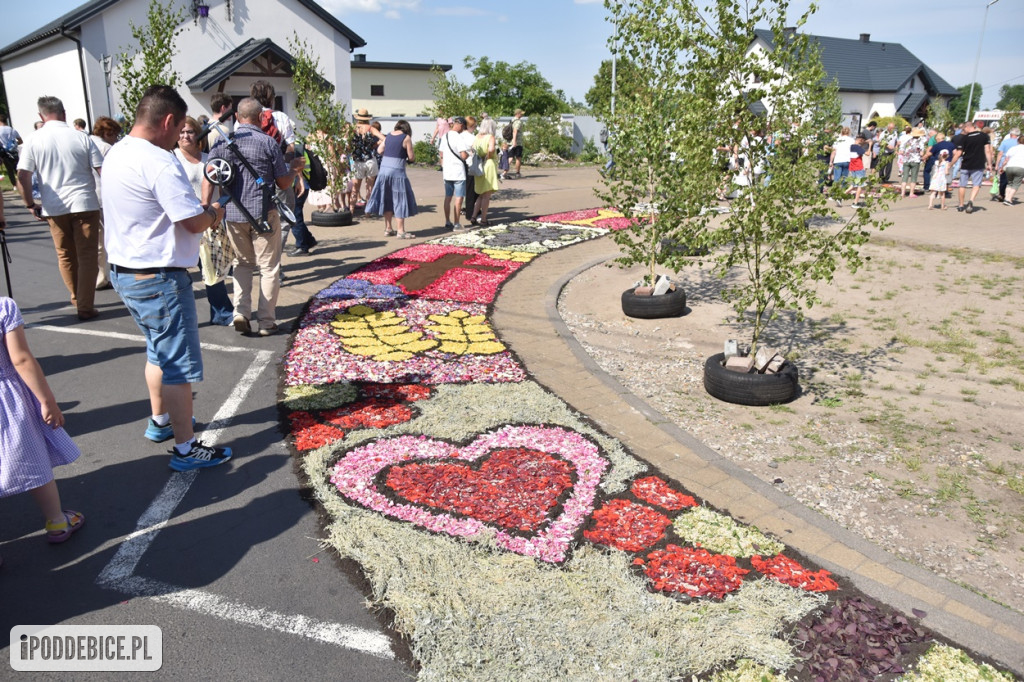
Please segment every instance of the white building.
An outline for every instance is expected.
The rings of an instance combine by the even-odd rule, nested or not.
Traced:
[[[418,116],[433,105],[433,84],[436,76],[433,70],[435,66],[445,73],[451,70],[452,65],[367,61],[365,54],[354,54],[352,64],[352,112],[364,108],[373,116],[405,118]]]
[[[247,96],[251,82],[260,78],[272,82],[277,92],[281,109],[295,117],[295,103],[290,76],[289,39],[296,35],[309,44],[313,54],[319,57],[322,74],[335,86],[335,96],[351,110],[351,85],[350,53],[367,43],[313,0],[168,0],[172,7],[185,9],[184,30],[177,36],[174,67],[186,83],[178,89],[194,114],[208,113],[210,97],[220,91],[236,97]],[[128,24],[146,25],[149,0],[93,0],[0,50],[0,63],[13,127],[29,130],[38,118],[36,100],[44,94],[62,99],[69,119],[84,118],[90,124],[101,115],[115,116],[120,113],[112,76],[117,68],[117,54],[134,45]]]
[[[861,34],[857,40],[822,36],[809,36],[821,49],[821,60],[827,76],[837,82],[845,125],[850,125],[855,130],[873,118],[899,115],[913,123],[925,117],[930,102],[937,101],[947,104],[951,98],[960,94],[958,89],[951,85],[899,43],[871,40],[869,34]],[[747,50],[748,57],[756,60],[758,53],[774,50],[774,36],[770,30],[759,29]],[[760,106],[770,106],[770,102],[756,103],[754,109]]]

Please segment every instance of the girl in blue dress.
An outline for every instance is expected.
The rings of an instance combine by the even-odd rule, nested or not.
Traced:
[[[411,128],[407,121],[399,120],[391,133],[385,136],[378,146],[378,150],[382,155],[380,169],[369,200],[365,208],[365,213],[383,215],[385,222],[385,236],[396,236],[400,239],[413,239],[414,235],[405,231],[405,218],[416,215],[418,211],[412,187],[406,174],[406,163],[415,161],[413,146],[411,140]]]

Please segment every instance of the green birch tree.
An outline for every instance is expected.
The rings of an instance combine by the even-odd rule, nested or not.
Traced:
[[[118,65],[114,83],[119,99],[119,106],[130,127],[139,101],[146,89],[155,84],[161,84],[176,88],[182,83],[181,75],[172,68],[172,60],[177,51],[175,44],[177,36],[184,30],[185,11],[183,6],[174,8],[174,3],[167,3],[151,0],[149,5],[146,24],[137,25],[130,19],[129,26],[134,42],[134,47],[124,47],[118,55]]]
[[[321,159],[328,177],[327,191],[331,198],[333,212],[340,211],[343,205],[347,172],[347,162],[343,160],[352,130],[345,113],[345,104],[334,99],[334,87],[321,73],[319,58],[308,43],[295,34],[289,40],[289,50],[294,60],[292,67],[292,81],[296,98],[296,114],[300,122],[305,144],[316,152]]]
[[[618,31],[618,53],[635,65],[645,84],[636,96],[625,91],[610,127],[614,167],[600,195],[639,221],[634,228],[613,233],[622,253],[618,261],[623,266],[645,265],[651,279],[659,266],[677,271],[691,259],[679,257],[678,250],[664,248],[666,240],[711,253],[696,262],[709,264],[723,282],[722,295],[749,330],[752,353],[769,325],[783,309],[795,310],[798,318],[818,301],[818,282],[830,282],[840,265],[855,271],[862,263],[860,248],[869,238],[869,229],[886,225],[870,215],[879,200],[871,198],[849,218],[840,220],[819,188],[825,165],[817,156],[834,142],[841,113],[835,83],[827,79],[814,42],[799,30],[816,9],[814,3],[795,23],[797,31],[787,31],[789,0],[605,0]],[[733,174],[747,174],[748,184],[723,217],[715,217],[716,196],[723,184],[723,162],[730,157],[744,162]],[[771,46],[757,55],[747,55],[758,27],[771,30]],[[814,226],[822,216],[835,219],[823,228]],[[832,189],[837,199],[846,187]]]

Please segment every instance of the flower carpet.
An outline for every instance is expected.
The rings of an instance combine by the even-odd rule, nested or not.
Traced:
[[[631,453],[532,378],[489,321],[501,285],[542,254],[629,227],[629,221],[614,209],[590,209],[448,235],[379,258],[320,291],[306,307],[283,363],[282,405],[292,444],[327,516],[327,541],[343,556],[359,563],[368,581],[374,606],[387,610],[397,632],[407,640],[423,680],[673,679],[700,675],[707,679],[866,679],[924,667],[936,638],[900,614],[867,599],[772,538],[713,509]],[[962,664],[987,674],[992,671],[961,655]]]

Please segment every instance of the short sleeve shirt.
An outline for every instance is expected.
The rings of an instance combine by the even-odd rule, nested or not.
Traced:
[[[58,120],[50,120],[26,139],[21,151],[17,170],[38,173],[41,205],[46,216],[57,216],[99,210],[99,200],[93,169],[103,166],[103,157],[85,132],[79,131]]]
[[[285,163],[279,144],[271,137],[254,125],[243,123],[236,127],[233,139],[242,155],[262,179],[262,183],[274,189],[277,178],[286,175],[289,171]],[[234,152],[228,148],[226,141],[220,140],[209,153],[209,160],[220,158],[228,161],[234,169],[233,179],[227,190],[241,202],[254,218],[260,219],[264,209],[264,192],[260,187],[257,178],[244,167]],[[247,219],[233,201],[226,205],[226,220],[234,222],[243,222]]]
[[[516,146],[523,146],[523,131],[522,129],[523,123],[521,118],[515,118],[512,122],[513,129],[515,142]]]
[[[991,143],[987,134],[981,131],[976,130],[968,134],[958,136],[953,140],[957,150],[961,150],[962,154],[961,168],[968,171],[985,169],[987,161],[985,147]]]
[[[130,268],[175,267],[195,267],[198,258],[200,234],[194,234],[177,224],[204,211],[181,165],[173,154],[143,139],[129,135],[113,146],[104,161],[102,190],[103,194],[104,241],[110,263]]]
[[[445,134],[439,148],[442,155],[442,176],[444,181],[466,181],[466,169],[460,154],[469,150],[472,144],[461,134],[453,130]]]

